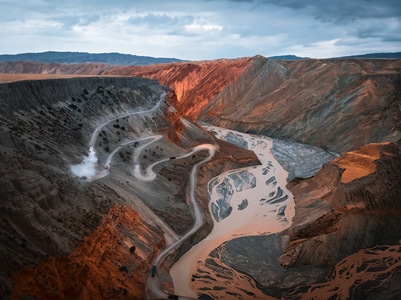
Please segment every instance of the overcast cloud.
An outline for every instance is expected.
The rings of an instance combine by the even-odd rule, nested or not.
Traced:
[[[401,0],[309,0],[305,1],[293,0],[175,0],[171,1],[159,0],[32,0],[28,1],[0,0],[0,54],[14,54],[27,52],[58,51],[78,51],[95,53],[108,52],[116,52],[157,57],[171,57],[192,60],[244,57],[258,55],[269,56],[289,54],[317,58],[330,57],[377,52],[401,52]]]

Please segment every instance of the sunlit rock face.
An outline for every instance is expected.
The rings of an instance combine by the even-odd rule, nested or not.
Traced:
[[[98,298],[139,298],[143,296],[146,279],[150,272],[151,262],[157,252],[190,227],[193,221],[186,194],[191,168],[206,155],[201,152],[179,160],[169,160],[170,157],[186,154],[192,147],[204,143],[218,143],[221,150],[216,157],[220,168],[201,170],[198,195],[207,199],[204,188],[209,179],[221,169],[259,163],[256,157],[251,151],[239,150],[233,145],[219,143],[208,133],[190,122],[183,122],[171,102],[177,101],[174,92],[152,80],[132,78],[82,78],[15,82],[0,85],[1,114],[0,139],[1,208],[0,297],[11,295],[42,298],[55,297],[74,297],[78,295],[94,295]],[[135,163],[140,164],[143,172],[148,165],[163,159],[168,160],[155,168],[157,180],[143,183],[134,176]],[[156,135],[162,136],[139,151],[149,140],[145,137]],[[107,171],[104,167],[105,160],[116,151]],[[106,177],[95,177],[105,171],[109,173]],[[131,246],[136,246],[135,255],[130,252]]]
[[[368,145],[339,157],[327,164],[311,179],[293,181],[288,186],[294,197],[296,210],[292,226],[286,231],[272,235],[240,237],[223,244],[210,253],[202,271],[196,274],[196,279],[207,283],[203,287],[204,298],[218,293],[218,289],[213,290],[212,286],[220,286],[214,279],[219,274],[232,283],[233,289],[238,287],[238,278],[241,278],[242,286],[248,288],[248,292],[254,291],[254,285],[267,297],[293,299],[329,298],[374,299],[380,295],[384,297],[398,297],[400,287],[399,274],[401,267],[399,262],[401,251],[400,231],[401,211],[398,187],[401,183],[399,176],[401,171],[399,145],[385,143]],[[361,173],[348,183],[343,183],[344,169],[361,168],[365,165],[368,172]],[[373,172],[368,171],[372,162],[376,167]],[[339,160],[343,162],[341,168],[337,166]],[[367,152],[371,154],[368,162]]]
[[[93,286],[86,289],[87,280],[81,276],[89,269],[95,278],[97,272],[105,274],[97,278],[96,286],[111,286],[117,282],[109,281],[109,274],[119,280],[126,275],[126,270],[118,270],[125,264],[117,252],[127,250],[128,244],[121,248],[116,235],[138,235],[127,238],[143,253],[140,261],[132,260],[128,271],[135,273],[135,279],[120,284],[121,289],[96,291],[100,298],[141,297],[152,257],[165,244],[161,229],[156,226],[156,215],[143,204],[140,198],[144,198],[149,206],[166,222],[175,225],[176,232],[184,232],[192,221],[185,195],[187,175],[193,162],[200,159],[197,155],[176,164],[174,174],[170,172],[172,162],[159,169],[161,180],[153,184],[143,185],[132,175],[135,150],[145,143],[140,141],[124,146],[127,141],[155,133],[163,134],[163,138],[150,146],[136,160],[145,167],[155,160],[186,152],[186,148],[204,141],[210,141],[210,137],[196,126],[186,129],[168,102],[169,95],[161,103],[162,95],[170,91],[153,80],[132,78],[83,78],[16,82],[0,85],[1,116],[0,133],[0,203],[1,210],[0,269],[0,296],[10,295],[16,281],[22,294],[35,295],[40,298],[50,296],[53,283],[60,287],[55,293],[61,297],[66,294],[93,293],[97,288]],[[109,256],[120,257],[121,261],[108,260],[99,265],[93,264],[88,253],[85,257],[77,247],[85,247],[81,242],[95,230],[104,232],[100,240],[94,239],[93,251],[98,251],[100,261],[103,250]],[[124,222],[112,223],[121,231],[113,232],[104,227],[102,221],[115,204],[139,211],[142,218],[135,218],[138,213],[133,210],[132,217],[137,221],[128,224],[130,217],[124,215]],[[106,159],[116,148],[118,152],[111,163],[108,177],[101,180],[87,181],[92,174],[104,171],[103,165]],[[95,137],[93,147],[97,157],[91,157],[89,146],[95,128],[107,121]],[[50,285],[38,287],[33,294],[26,278],[32,279],[32,285],[45,279]],[[85,160],[90,161],[91,171],[86,173],[73,168],[79,164],[86,169]],[[148,111],[155,107],[154,111],[137,115],[126,116],[141,111]],[[33,270],[16,274],[28,266]],[[109,263],[111,267],[101,270],[100,266]],[[54,261],[60,265],[60,269],[52,267]],[[73,281],[66,280],[76,271]],[[123,232],[127,225],[131,231]],[[57,281],[66,279],[65,285]],[[182,222],[177,223],[177,215]]]
[[[116,74],[133,75],[156,79],[175,90],[180,104],[180,112],[185,116],[218,126],[244,132],[265,134],[270,137],[287,138],[311,145],[322,146],[339,153],[343,153],[373,142],[397,141],[401,137],[400,130],[401,115],[397,107],[401,90],[400,60],[370,59],[341,59],[282,61],[270,60],[260,55],[251,58],[171,64],[140,67],[122,67],[105,71],[105,74]]]
[[[83,65],[73,66],[63,64],[60,73],[69,74],[106,74],[138,76],[156,79],[174,90],[177,96],[176,107],[183,116],[215,125],[244,132],[265,134],[270,137],[287,138],[304,143],[323,147],[341,153],[355,149],[368,143],[389,141],[394,142],[400,138],[400,128],[401,116],[398,107],[401,85],[400,60],[374,59],[340,59],[285,61],[270,60],[260,55],[250,58],[166,64],[138,67],[124,67],[104,68],[104,70],[90,69],[85,70]],[[36,73],[52,72],[51,64],[39,64],[36,68],[32,67],[30,72]]]
[[[309,153],[313,146],[290,147],[291,151],[286,150],[285,140],[278,140],[276,150],[277,157],[282,157],[282,162],[290,173],[291,178],[307,178],[313,176],[321,166],[313,161],[319,157],[334,158],[339,155],[331,150],[341,153],[352,150],[371,142],[397,141],[400,137],[398,101],[400,93],[399,61],[372,61],[354,60],[287,62],[269,62],[260,57],[259,64],[253,63],[256,76],[250,77],[242,77],[230,84],[209,103],[199,115],[199,119],[219,126],[255,133],[262,133],[269,136],[294,139],[311,144],[323,146],[327,149]],[[317,254],[324,250],[315,250],[318,244],[325,249],[337,249],[330,247],[335,243],[330,235],[313,239],[314,233],[308,233],[301,239],[316,256],[306,253],[303,257],[315,257],[316,261],[292,265],[281,277],[281,286],[276,279],[262,289],[267,293],[279,296],[294,283],[295,286],[324,280],[331,265],[335,264],[340,258],[368,245],[374,245],[377,241],[369,235],[359,240],[358,244],[347,249],[347,242],[334,239],[338,245],[344,244],[339,256],[334,255],[331,260]],[[311,189],[300,196],[306,198],[315,195],[326,198],[327,192],[339,184],[368,175],[375,171],[371,161],[366,167],[361,168],[360,164],[351,164],[341,177],[337,171],[328,165],[323,167],[324,173]],[[342,222],[337,213],[332,213],[327,204],[323,202],[305,202],[305,214],[300,214],[300,219],[313,218],[316,213],[322,224],[327,224],[326,232],[331,233],[338,224]],[[217,218],[226,217],[235,208],[221,200],[219,205],[212,206],[212,214]],[[368,187],[370,183],[362,182],[360,190],[346,195],[347,199],[354,199],[357,193],[370,200],[379,190],[372,194]],[[227,180],[220,183],[221,199],[229,199],[235,184],[228,184]],[[398,222],[380,217],[381,212],[375,211],[379,215],[374,222],[382,223],[390,229]],[[348,228],[355,228],[350,224],[359,223],[359,216],[354,216],[347,219]],[[253,275],[258,266],[257,261],[246,269],[245,273]],[[225,273],[224,269],[217,271],[215,263],[219,264],[220,259],[213,259],[212,271]],[[378,232],[364,222],[371,222],[364,220],[359,227]],[[387,193],[387,179],[377,184]],[[345,157],[339,157],[338,162],[339,167],[344,168]],[[248,242],[250,238],[244,238],[240,243],[254,249]],[[399,170],[391,164],[388,168],[395,174],[399,174]],[[390,199],[383,195],[377,195],[386,204]],[[285,245],[289,236],[284,235],[280,244]],[[245,198],[238,208],[247,207],[247,202]],[[241,253],[242,257],[249,257],[249,249]],[[296,203],[296,211],[302,211],[302,205]],[[263,275],[259,275],[258,282],[266,282]],[[311,225],[311,228],[321,228],[321,223]],[[377,153],[367,156],[373,158],[379,158]],[[286,263],[283,256],[280,260],[285,267]],[[365,157],[362,150],[359,157]],[[275,272],[270,278],[275,278]],[[236,142],[234,136],[231,141]]]
[[[245,141],[234,134],[228,137],[229,142],[217,142],[199,126],[183,121],[183,117],[249,133],[263,134],[272,140],[272,154],[289,174],[287,186],[295,200],[295,213],[291,227],[280,233],[234,238],[209,251],[202,271],[192,277],[205,299],[218,293],[224,285],[213,278],[223,278],[225,289],[232,297],[256,295],[260,298],[309,299],[313,297],[370,299],[400,297],[400,169],[400,60],[368,60],[358,59],[275,61],[258,56],[244,59],[170,64],[145,67],[74,66],[45,64],[24,66],[21,70],[44,73],[136,75],[155,79],[172,89],[167,96],[167,103],[154,113],[133,117],[120,117],[132,110],[152,108],[167,89],[154,81],[120,78],[75,79],[62,81],[27,82],[0,86],[1,114],[0,133],[1,265],[0,295],[9,294],[15,284],[19,293],[29,295],[28,288],[47,295],[53,290],[44,286],[33,288],[29,283],[58,282],[57,276],[71,276],[65,269],[102,275],[93,284],[106,287],[119,286],[113,291],[105,289],[103,294],[110,298],[130,297],[142,289],[151,267],[144,263],[175,237],[172,233],[161,234],[165,222],[178,234],[184,234],[194,221],[186,199],[190,168],[204,157],[203,153],[180,160],[169,160],[155,168],[157,180],[145,184],[139,183],[132,174],[135,153],[146,141],[125,145],[127,141],[145,134],[163,134],[163,138],[152,143],[137,157],[143,169],[158,160],[184,154],[198,143],[211,143],[218,146],[216,157],[199,169],[196,196],[205,213],[206,224],[171,256],[165,266],[170,266],[211,231],[213,222],[223,223],[235,214],[247,213],[252,204],[246,195],[234,204],[232,194],[275,185],[275,177],[269,176],[260,184],[252,171],[231,172],[227,179],[214,181],[209,185],[209,180],[230,169],[260,164],[255,154],[243,149]],[[114,119],[100,131],[94,147],[98,159],[95,172],[105,171],[102,164],[114,149],[123,146],[114,156],[108,176],[91,182],[73,175],[71,167],[91,159],[88,142],[95,127],[108,119]],[[91,233],[100,232],[111,214],[117,227],[107,234],[127,234],[126,228],[141,227],[150,256],[133,257],[127,250],[127,240],[101,238],[102,244],[96,243]],[[118,264],[113,259],[104,261],[113,280],[105,282],[104,272],[89,261],[78,267],[76,261],[85,253],[80,246],[85,237],[108,257],[116,257]],[[121,216],[113,212],[114,206],[135,208],[143,218],[135,223],[115,221]],[[79,286],[78,281],[67,279],[55,294],[85,291],[96,292],[90,287]],[[208,208],[208,188],[218,190],[219,199]],[[281,200],[279,189],[273,194],[265,193],[264,202]],[[273,213],[283,220],[288,207],[283,205]],[[139,277],[132,278],[135,263]],[[228,288],[234,283],[238,288],[235,293]],[[263,163],[267,175],[271,166]],[[55,261],[60,265],[57,270],[52,267]],[[163,220],[155,225],[152,220]],[[76,290],[68,289],[75,283]]]
[[[371,142],[397,141],[401,137],[400,130],[401,115],[398,106],[401,90],[400,60],[353,60],[349,59],[329,60],[274,61],[261,57],[255,57],[251,68],[249,68],[236,80],[227,85],[225,89],[213,98],[201,112],[198,119],[219,126],[245,132],[265,134],[270,137],[286,138],[317,146],[322,146],[340,153],[352,150]]]
[[[115,203],[126,204],[129,198],[105,182],[86,183],[85,178],[79,179],[71,171],[70,166],[82,160],[88,154],[90,135],[99,122],[136,109],[152,107],[159,101],[161,94],[166,91],[155,81],[131,78],[122,78],[118,80],[103,78],[87,78],[83,79],[26,81],[0,85],[1,116],[0,133],[0,196],[1,202],[0,295],[7,295],[12,289],[11,275],[25,267],[34,265],[50,256],[54,256],[56,261],[61,261],[74,250],[90,232],[98,228],[103,218]],[[151,129],[152,125],[147,118],[131,122],[122,119],[120,128],[104,128],[102,144],[96,143],[98,158],[102,159],[121,139],[133,134],[147,123],[146,127]],[[62,270],[62,276],[69,276],[73,270]],[[155,237],[161,234],[158,230],[153,230]],[[153,252],[153,243],[145,238],[145,243],[150,243]],[[125,121],[125,130],[121,129]],[[145,268],[140,272],[146,272]]]
[[[157,65],[137,67],[138,66],[126,67],[119,67],[105,71],[104,75],[124,75],[137,76],[156,79],[162,84],[168,86],[174,90],[177,96],[178,102],[176,106],[180,114],[191,119],[196,120],[200,112],[217,94],[226,89],[231,82],[235,81],[254,64],[253,58],[240,58],[230,60],[224,59],[218,60]]]
[[[287,268],[308,265],[318,267],[330,267],[335,265],[335,271],[328,278],[328,283],[316,284],[301,293],[301,288],[296,289],[297,297],[306,292],[310,295],[325,294],[329,298],[334,296],[343,298],[364,297],[375,295],[377,290],[385,290],[384,286],[393,285],[399,279],[397,274],[401,269],[398,260],[401,250],[400,237],[401,205],[399,192],[401,166],[399,145],[386,143],[369,145],[340,157],[324,167],[313,179],[297,183],[291,188],[296,202],[297,213],[294,219],[294,224],[289,231],[290,240],[283,254],[279,259],[280,263]],[[354,166],[358,170],[363,167],[370,168],[370,162],[377,166],[373,172],[358,173],[351,181],[343,179],[347,167],[350,171]],[[380,153],[378,159],[373,155],[368,160],[366,153]],[[374,248],[357,252],[362,248]],[[339,160],[344,163],[338,168]]]
[[[45,259],[37,265],[23,269],[12,276],[15,286],[11,298],[19,299],[29,295],[38,299],[76,299],[91,298],[104,299],[108,298],[129,299],[139,299],[146,287],[142,277],[149,271],[149,262],[155,257],[158,249],[165,247],[165,241],[161,230],[142,218],[134,209],[126,205],[113,205],[109,211],[103,216],[97,228],[81,241],[75,250],[67,255],[58,255]]]

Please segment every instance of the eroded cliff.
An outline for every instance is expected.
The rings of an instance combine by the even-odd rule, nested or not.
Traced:
[[[164,64],[147,66],[116,67],[108,66],[102,70],[97,67],[90,68],[82,64],[74,67],[66,65],[60,66],[60,73],[69,74],[91,74],[137,76],[155,79],[174,90],[177,96],[176,108],[182,116],[230,129],[235,129],[243,132],[258,133],[272,137],[293,139],[300,142],[324,147],[342,153],[355,149],[369,143],[390,141],[395,142],[401,137],[400,130],[401,115],[398,108],[401,91],[401,61],[396,59],[313,59],[294,61],[278,61],[259,56],[249,58]],[[51,64],[39,64],[29,70],[33,73],[54,72]],[[6,72],[16,71],[10,65]]]
[[[275,235],[241,237],[225,243],[209,254],[209,258],[206,265],[211,274],[225,274],[226,277],[235,276],[235,271],[251,276],[246,280],[269,296],[282,299],[330,299],[369,299],[399,297],[399,276],[401,269],[399,262],[401,251],[401,218],[399,188],[400,181],[399,144],[385,143],[383,144],[372,144],[343,155],[327,164],[312,178],[305,180],[295,180],[287,184],[294,197],[296,211],[291,228]],[[351,181],[344,182],[343,178],[350,179],[345,170],[358,170]],[[368,158],[366,153],[374,154]],[[336,164],[341,161],[341,168]],[[374,165],[373,171],[370,164]]]
[[[16,282],[16,292],[29,295],[52,295],[53,290],[42,282],[56,284],[55,295],[79,295],[106,287],[98,296],[135,297],[149,274],[149,267],[144,265],[164,243],[168,244],[193,224],[192,212],[187,200],[188,174],[193,166],[207,156],[205,150],[179,160],[174,159],[200,143],[212,143],[220,149],[215,159],[199,169],[196,193],[205,212],[208,202],[206,191],[208,180],[223,170],[258,163],[253,154],[215,140],[198,126],[182,118],[186,117],[241,131],[300,141],[344,154],[326,165],[314,176],[316,171],[305,173],[297,158],[289,160],[289,155],[298,155],[291,145],[287,150],[284,141],[275,151],[287,165],[293,180],[288,186],[294,196],[296,213],[291,227],[284,232],[273,235],[233,239],[211,252],[207,264],[213,274],[237,274],[231,270],[239,271],[243,279],[269,296],[290,299],[317,297],[358,298],[399,296],[400,215],[400,128],[401,60],[336,59],[332,60],[275,61],[258,56],[252,58],[133,67],[107,68],[107,74],[140,76],[155,79],[173,89],[158,112],[135,118],[121,116],[136,110],[149,110],[167,89],[152,81],[135,78],[105,78],[31,82],[23,82],[0,86],[1,114],[1,205],[2,271],[1,292],[8,293]],[[109,176],[90,183],[71,175],[70,164],[78,164],[88,153],[88,142],[94,129],[105,120],[112,120],[100,130],[94,146],[99,160],[97,171],[101,172],[102,164],[113,150],[122,147],[111,163]],[[126,242],[117,238],[100,244],[92,240],[98,231],[113,235],[127,234],[136,226],[146,233],[146,248],[156,244],[147,257],[132,257]],[[134,159],[145,167],[163,158],[172,158],[155,167],[159,180],[141,185],[132,175]],[[95,269],[84,245],[85,240],[107,258],[113,280],[107,282],[102,270]],[[206,215],[207,223],[165,262],[166,268],[210,231],[211,217]],[[66,278],[71,267],[80,274],[102,274],[92,287],[69,288],[78,282]],[[143,138],[143,133],[162,134],[163,138],[151,144],[136,158],[134,152],[146,142],[126,143],[133,138]],[[129,213],[133,207],[144,218],[132,223],[132,218],[114,211],[126,207]],[[75,72],[106,72],[77,66]],[[78,257],[88,257],[87,261],[77,267]],[[115,244],[119,255],[104,247]],[[112,220],[124,215],[124,222],[107,223]],[[56,69],[49,65],[41,68],[41,73]],[[143,275],[134,278],[133,269]],[[117,263],[108,259],[116,254]],[[311,179],[297,179],[300,174]],[[315,153],[332,154],[329,150]]]
[[[150,273],[152,260],[160,250],[190,228],[193,222],[192,209],[187,202],[188,175],[193,166],[207,155],[203,150],[178,160],[169,158],[188,153],[193,147],[203,143],[217,143],[213,137],[198,126],[182,119],[171,104],[176,102],[176,96],[172,91],[153,80],[132,77],[126,78],[101,78],[97,77],[31,81],[22,81],[0,85],[0,116],[1,186],[0,293],[2,297],[33,297],[41,299],[58,298],[83,299],[90,295],[95,298],[140,298],[144,296],[146,280]],[[221,166],[230,167],[258,162],[253,153],[242,151],[239,159],[233,158],[229,151],[222,151],[218,156]],[[144,170],[153,163],[165,159],[155,169],[159,178],[152,182],[143,182],[132,175],[136,164]],[[205,175],[201,185],[205,186],[210,175]],[[91,153],[96,153],[96,161],[90,161]],[[206,225],[202,237],[208,232]],[[108,171],[106,178],[101,174]],[[154,142],[147,144],[155,136]]]
[[[252,65],[252,58],[242,58],[230,60],[223,59],[219,60],[195,62],[167,64],[159,65],[135,67],[137,66],[115,68],[105,71],[104,75],[115,75],[138,76],[147,78],[156,79],[162,84],[168,86],[174,90],[177,96],[178,102],[177,108],[182,116],[196,120],[201,110],[218,94],[225,89],[230,82],[234,81]]]
[[[102,218],[97,228],[81,241],[75,250],[68,254],[52,256],[44,260],[37,265],[25,268],[12,275],[14,287],[11,299],[19,299],[28,296],[40,299],[105,299],[109,298],[128,299],[139,299],[145,289],[145,282],[143,278],[147,276],[150,270],[149,262],[155,257],[159,249],[165,247],[165,242],[162,231],[144,219],[132,207],[125,205],[113,205],[110,209]]]
[[[261,133],[271,137],[290,138],[301,142],[325,147],[342,153],[373,142],[397,141],[400,137],[400,124],[401,116],[398,108],[401,88],[400,60],[312,60],[287,62],[283,61],[277,62],[257,57],[259,62],[253,77],[245,74],[213,99],[209,103],[200,114],[199,119],[220,126],[256,133]]]
[[[304,143],[327,147],[332,150],[343,153],[373,142],[397,141],[401,136],[401,116],[398,108],[401,91],[401,61],[392,59],[338,59],[316,60],[282,61],[270,60],[260,55],[251,58],[159,65],[140,67],[123,67],[106,70],[104,74],[119,74],[140,76],[156,79],[175,90],[180,104],[180,112],[185,116],[226,128],[247,132],[264,134],[271,137],[288,138]]]
[[[35,81],[27,81],[0,85],[0,99],[2,104],[0,112],[1,185],[1,268],[0,292],[2,296],[9,294],[13,286],[10,276],[25,267],[34,265],[50,256],[64,258],[74,251],[83,238],[98,227],[103,217],[115,203],[126,203],[126,198],[103,183],[98,182],[88,183],[71,174],[70,165],[81,160],[83,155],[87,153],[91,133],[100,121],[125,112],[154,105],[165,90],[154,81],[131,78],[118,80],[110,79],[89,78],[82,79]],[[112,144],[114,139],[110,134],[110,140],[104,140],[99,150],[99,158]],[[155,235],[161,235],[160,231],[156,230]]]
[[[294,266],[311,265],[317,267],[331,267],[335,265],[335,270],[331,275],[328,283],[315,285],[306,291],[309,295],[332,291],[324,296],[328,298],[333,296],[346,298],[365,297],[375,293],[375,289],[383,290],[388,281],[395,285],[401,268],[398,262],[401,250],[401,242],[400,237],[401,205],[399,191],[401,166],[400,161],[400,148],[398,144],[384,144],[370,144],[334,160],[328,164],[312,179],[297,183],[291,188],[296,202],[297,213],[294,219],[294,224],[289,231],[289,242],[284,253],[279,260],[286,268]],[[347,173],[356,170],[352,178]],[[384,261],[394,261],[388,265]],[[358,250],[374,247],[363,251]]]

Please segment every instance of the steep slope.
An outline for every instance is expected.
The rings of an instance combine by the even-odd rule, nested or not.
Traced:
[[[325,165],[316,176],[310,179],[293,181],[288,186],[294,196],[296,213],[291,227],[287,231],[273,235],[237,238],[222,245],[210,254],[209,265],[210,273],[224,274],[229,281],[233,270],[248,274],[259,288],[267,295],[283,299],[398,299],[400,294],[401,216],[401,204],[399,192],[401,166],[400,161],[400,145],[385,143],[383,144],[372,144],[344,155]],[[354,169],[366,171],[354,173],[352,178],[345,172]]]
[[[25,295],[41,299],[103,299],[107,298],[130,299],[138,298],[143,292],[145,288],[145,283],[143,279],[149,272],[150,268],[149,263],[154,257],[159,249],[164,247],[165,242],[162,232],[147,221],[141,218],[139,214],[129,206],[113,205],[107,214],[103,216],[98,227],[85,238],[72,253],[65,255],[53,256],[32,267],[26,268],[12,276],[15,285],[11,299],[20,299]]]
[[[320,267],[336,267],[326,283],[316,284],[307,289],[297,288],[295,297],[289,299],[298,299],[303,292],[309,295],[325,295],[324,297],[358,298],[377,297],[377,290],[384,294],[388,288],[388,295],[400,295],[394,289],[400,288],[399,279],[401,268],[399,261],[401,250],[401,204],[399,190],[401,169],[400,158],[400,145],[386,143],[384,144],[371,144],[336,159],[326,166],[312,179],[293,185],[292,190],[297,206],[297,213],[294,219],[294,224],[289,233],[290,241],[280,259],[281,264],[287,267],[305,265]],[[352,177],[347,172],[355,169],[359,171],[364,169],[367,171],[354,173]],[[363,248],[371,248],[359,252]],[[314,207],[313,213],[309,207]]]
[[[238,274],[269,296],[288,299],[314,296],[366,298],[399,296],[399,260],[401,231],[400,180],[401,60],[340,59],[330,60],[276,61],[257,56],[253,58],[159,65],[144,67],[120,67],[99,72],[117,75],[136,75],[155,79],[174,89],[156,112],[136,118],[122,116],[129,111],[148,110],[167,89],[152,81],[135,78],[86,78],[55,81],[21,82],[0,86],[1,142],[1,196],[1,239],[2,271],[1,292],[12,289],[9,274],[18,285],[17,293],[27,293],[31,288],[41,295],[50,295],[50,287],[33,288],[44,281],[57,283],[57,294],[94,292],[93,288],[80,286],[72,292],[70,288],[76,281],[64,279],[58,281],[57,276],[69,277],[68,269],[87,274],[99,272],[98,286],[117,285],[120,289],[102,294],[111,297],[133,297],[149,274],[150,265],[139,267],[141,276],[132,278],[130,268],[121,268],[127,260],[134,265],[152,258],[159,247],[174,240],[171,229],[181,235],[193,224],[192,212],[187,202],[188,174],[193,166],[205,156],[204,151],[179,160],[174,159],[200,143],[212,143],[220,149],[215,159],[199,169],[196,194],[204,211],[208,208],[207,188],[209,179],[226,169],[259,163],[253,154],[223,142],[217,142],[198,126],[181,118],[185,117],[233,129],[283,138],[273,151],[290,165],[292,182],[287,185],[294,196],[296,212],[291,229],[274,235],[232,239],[211,252],[207,261],[211,274],[227,276]],[[303,166],[297,168],[298,160],[286,161],[287,147],[292,140],[322,146],[344,154],[324,166],[314,177],[306,180],[295,178]],[[114,149],[119,149],[111,164],[108,176],[92,182],[71,175],[70,164],[79,164],[88,153],[88,142],[94,129],[105,120],[112,120],[102,128],[94,145],[99,161],[97,172],[103,172],[102,164]],[[119,239],[110,239],[110,243],[119,253],[110,252],[94,239],[104,240],[95,233],[106,231],[115,235],[128,234],[136,225],[153,236],[146,235],[146,245],[152,249],[143,261],[131,260],[127,245],[119,243]],[[81,243],[85,236],[107,259],[114,255],[118,261],[108,260],[112,282],[105,282],[104,272],[93,267],[90,258],[75,269],[78,257],[90,257]],[[167,160],[155,168],[159,180],[141,184],[131,175],[135,158],[145,168],[161,159]],[[166,268],[210,231],[210,216],[206,216],[207,223],[166,261],[161,272],[168,283]],[[112,231],[107,220],[120,218],[113,208],[135,207],[143,218],[131,223],[134,212],[125,217],[122,227]],[[149,145],[136,157],[136,150],[144,145],[145,141],[129,144],[133,138],[140,138],[150,134],[159,134],[163,137]],[[48,269],[48,277],[38,274]],[[50,65],[42,65],[44,73]]]
[[[200,111],[219,93],[224,90],[227,84],[235,80],[252,65],[252,58],[241,58],[230,60],[223,59],[219,60],[169,64],[137,67],[118,67],[104,72],[103,75],[114,75],[137,76],[159,80],[160,84],[167,85],[176,92],[178,102],[176,106],[180,114],[193,120],[196,120]]]
[[[388,241],[398,243],[401,230],[399,223],[401,216],[401,206],[399,190],[401,168],[399,147],[394,144],[384,143],[386,144],[370,144],[356,151],[350,152],[324,166],[320,172],[312,179],[296,184],[291,190],[294,194],[297,205],[297,214],[290,232],[291,241],[288,247],[288,253],[282,257],[281,262],[286,266],[311,263],[315,265],[331,265],[346,255],[354,252],[361,248],[370,247],[381,241]],[[377,155],[366,156],[367,151],[377,153]],[[357,170],[352,177],[347,172]],[[313,213],[307,208],[311,206],[315,207]],[[302,249],[307,249],[308,253],[303,253]],[[320,249],[319,243],[325,249]]]
[[[343,153],[373,142],[397,141],[401,137],[400,132],[401,113],[398,109],[401,91],[401,60],[389,59],[328,59],[324,60],[310,59],[295,61],[270,60],[261,56],[250,58],[141,66],[121,67],[77,65],[73,67],[66,65],[54,67],[48,64],[40,64],[36,67],[30,67],[33,73],[50,72],[48,73],[91,74],[137,76],[156,79],[174,90],[177,96],[176,107],[180,115],[188,118],[239,131],[264,134],[273,137],[294,139],[300,142],[326,147],[332,150]],[[4,72],[13,72],[18,66],[11,66]]]
[[[50,256],[64,257],[73,251],[83,238],[98,227],[103,217],[115,203],[126,203],[128,198],[102,183],[98,182],[88,183],[73,176],[70,170],[70,165],[79,161],[88,148],[88,141],[93,130],[102,119],[156,103],[164,89],[154,81],[130,78],[116,80],[112,78],[87,78],[83,79],[32,81],[27,81],[0,85],[0,100],[2,104],[0,111],[0,185],[1,226],[0,233],[0,293],[3,298],[13,288],[9,276],[26,266],[33,265]],[[156,236],[160,241],[162,233],[158,230],[154,230]],[[148,235],[143,241],[152,245]]]
[[[400,130],[401,115],[398,108],[401,92],[401,60],[306,60],[289,62],[285,61],[278,62],[265,59],[260,57],[258,67],[250,76],[244,72],[239,80],[229,85],[207,105],[199,115],[199,119],[219,126],[268,135],[273,137],[290,138],[305,143],[327,147],[338,152],[345,152],[372,142],[396,141],[401,137]]]
[[[180,113],[189,118],[244,132],[259,133],[274,137],[294,139],[301,142],[325,147],[343,153],[372,142],[396,141],[400,138],[401,116],[398,108],[401,91],[401,60],[387,59],[343,59],[284,61],[270,60],[259,55],[251,58],[159,65],[140,67],[122,67],[106,70],[104,74],[116,74],[133,75],[156,79],[176,91]]]
[[[180,234],[187,231],[193,222],[192,209],[187,202],[188,175],[193,166],[205,156],[204,150],[185,156],[193,147],[203,143],[217,143],[212,136],[190,122],[183,122],[169,102],[177,100],[173,92],[153,80],[131,77],[87,77],[81,78],[20,81],[0,85],[0,186],[0,297],[68,298],[74,299],[91,295],[96,298],[142,298],[152,260],[164,245],[171,243]],[[248,151],[239,151],[235,158],[229,153],[237,147],[222,145],[218,157],[220,169],[258,163],[255,155]],[[157,179],[149,182],[138,180],[133,171],[138,164],[144,170],[157,161],[164,161],[156,167]],[[207,184],[209,176],[214,176],[216,171],[210,170],[203,175],[202,186]],[[132,246],[136,247],[135,254],[130,252]],[[169,159],[181,155],[183,159]],[[202,230],[207,232],[207,225]]]

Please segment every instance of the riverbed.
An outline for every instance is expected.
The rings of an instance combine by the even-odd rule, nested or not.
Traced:
[[[267,235],[283,231],[290,226],[295,213],[293,197],[286,187],[288,173],[282,167],[274,157],[270,151],[273,145],[272,140],[266,137],[251,135],[212,126],[204,127],[210,131],[218,138],[255,152],[262,165],[260,165],[227,171],[210,180],[208,186],[209,200],[209,211],[214,222],[212,231],[206,238],[193,247],[169,270],[174,283],[175,294],[187,297],[197,298],[197,294],[202,292],[205,288],[205,281],[197,280],[193,275],[200,272],[206,272],[215,286],[206,289],[215,289],[213,296],[219,299],[228,299],[235,294],[238,299],[246,299],[252,293],[255,298],[262,298],[266,299],[266,295],[260,291],[249,277],[233,270],[229,281],[210,270],[205,264],[210,252],[226,241],[243,236]]]

